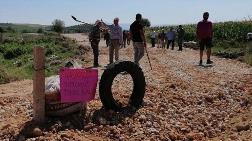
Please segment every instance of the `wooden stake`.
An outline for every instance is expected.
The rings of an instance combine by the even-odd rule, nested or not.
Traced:
[[[45,59],[44,48],[39,46],[34,46],[33,49],[34,61],[34,65],[33,84],[33,109],[34,121],[38,123],[43,123],[45,120],[45,70],[44,72],[45,66]]]

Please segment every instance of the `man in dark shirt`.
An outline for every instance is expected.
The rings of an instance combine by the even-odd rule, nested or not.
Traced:
[[[139,64],[140,59],[144,56],[144,49],[146,46],[146,40],[144,34],[144,29],[142,23],[141,25],[142,16],[141,14],[137,14],[136,16],[136,20],[131,24],[130,29],[130,30],[132,37],[134,49],[134,61],[138,66]]]
[[[184,40],[185,32],[182,26],[183,25],[179,25],[178,30],[177,28],[178,42],[179,50],[177,51],[182,51],[182,48]]]
[[[123,30],[123,47],[126,48],[126,44],[127,36],[127,31],[125,30]]]
[[[106,42],[106,46],[109,47],[110,43],[110,35],[107,29],[104,34],[104,39]]]
[[[93,50],[94,60],[93,65],[94,67],[98,67],[99,65],[98,60],[99,52],[99,48],[100,36],[101,31],[100,28],[102,24],[102,22],[98,20],[97,20],[94,27],[93,26],[92,30],[89,35],[89,40],[91,44],[91,46]]]
[[[209,15],[208,11],[207,13],[206,11],[203,15],[203,20],[198,23],[197,28],[197,36],[199,40],[200,50],[200,60],[199,65],[202,65],[202,60],[204,48],[206,47],[207,51],[207,64],[211,64],[213,63],[210,59],[211,53],[212,41],[213,33],[212,22],[210,21],[208,21]]]

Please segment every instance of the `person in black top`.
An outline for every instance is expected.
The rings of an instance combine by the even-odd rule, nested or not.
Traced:
[[[89,40],[91,44],[91,46],[93,50],[94,59],[93,66],[95,67],[99,67],[98,59],[99,53],[99,47],[100,37],[101,31],[100,29],[102,25],[102,22],[99,20],[97,20],[95,24],[95,26],[93,26],[91,32],[89,34]]]
[[[123,30],[123,47],[126,48],[126,44],[127,36],[127,31],[125,30]]]
[[[137,14],[136,16],[136,20],[131,24],[130,29],[130,30],[132,37],[134,49],[134,61],[138,66],[139,64],[140,59],[144,56],[144,49],[146,46],[146,40],[144,34],[144,28],[142,24],[141,25],[142,16],[141,14]]]
[[[106,46],[109,47],[110,43],[110,35],[107,29],[104,34],[104,39],[106,42]]]
[[[179,50],[177,51],[182,51],[183,42],[184,42],[185,31],[182,26],[183,25],[179,25],[178,29],[177,30],[178,38],[178,42]]]

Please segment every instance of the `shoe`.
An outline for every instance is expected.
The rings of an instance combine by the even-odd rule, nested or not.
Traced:
[[[213,60],[212,62],[210,59],[208,59],[206,64],[213,64]]]
[[[199,65],[200,66],[202,66],[202,60],[200,60]]]

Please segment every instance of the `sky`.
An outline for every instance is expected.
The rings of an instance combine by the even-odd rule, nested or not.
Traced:
[[[210,21],[217,22],[235,20],[241,20],[251,18],[252,20],[252,0],[0,0],[0,23],[26,23],[50,25],[54,19],[60,19],[64,21],[66,26],[79,24],[71,19],[71,15],[73,15],[79,19],[89,23],[93,23],[98,19],[103,19],[106,23],[111,23],[115,17],[119,17],[121,23],[128,24],[134,21],[136,13],[141,13],[144,18],[148,18],[152,25],[171,25],[195,23],[202,19],[202,13],[206,11],[210,12]]]

